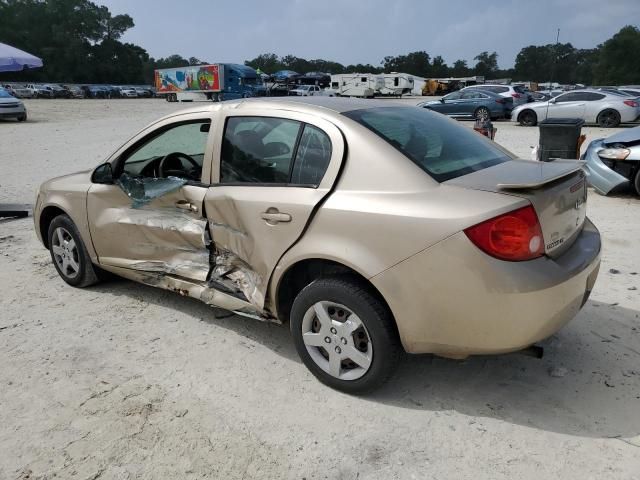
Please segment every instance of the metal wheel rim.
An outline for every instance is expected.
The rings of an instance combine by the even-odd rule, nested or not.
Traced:
[[[326,301],[321,301],[316,303],[307,310],[302,320],[302,339],[311,358],[318,367],[333,377],[342,380],[355,380],[365,375],[370,369],[373,358],[373,347],[368,330],[362,321],[352,310],[345,306],[334,302]]]
[[[615,113],[611,112],[606,112],[602,114],[603,123],[605,127],[609,127],[615,125],[616,121],[616,117]]]
[[[530,112],[525,112],[521,115],[522,123],[525,125],[529,126],[533,124],[533,114]]]
[[[476,113],[476,118],[482,120],[486,120],[489,118],[490,114],[487,108],[479,108]]]
[[[64,227],[57,227],[53,233],[51,247],[54,259],[60,271],[66,278],[75,278],[80,272],[80,264],[78,247],[75,241],[69,232]]]

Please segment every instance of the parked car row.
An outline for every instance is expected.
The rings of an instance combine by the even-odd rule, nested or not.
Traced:
[[[28,84],[7,84],[3,85],[4,89],[8,91],[12,96],[19,98],[45,98],[50,99],[61,98],[150,98],[155,96],[155,91],[152,87],[130,86],[102,85],[80,85],[58,84],[42,84],[30,83]]]

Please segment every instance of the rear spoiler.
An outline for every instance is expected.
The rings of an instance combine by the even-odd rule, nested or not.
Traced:
[[[546,184],[551,183],[570,175],[582,169],[582,168],[587,162],[582,160],[561,160],[563,159],[550,162],[540,162],[541,171],[539,179],[527,179],[527,181],[507,183],[498,183],[496,188],[503,190],[510,190],[533,189],[539,188]],[[549,172],[550,168],[548,167],[551,165],[566,166],[566,168],[560,168],[553,172]],[[544,168],[548,171],[543,172]],[[542,166],[546,164],[546,168]]]

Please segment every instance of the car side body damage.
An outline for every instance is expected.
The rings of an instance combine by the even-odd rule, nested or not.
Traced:
[[[545,166],[517,160],[494,143],[438,114],[385,102],[370,102],[336,98],[309,97],[283,100],[255,99],[196,107],[164,118],[145,128],[105,160],[113,171],[113,181],[92,181],[91,171],[50,181],[42,185],[34,213],[38,235],[46,242],[48,225],[55,212],[66,213],[76,225],[92,262],[102,269],[261,320],[280,322],[288,319],[296,299],[318,279],[343,274],[377,300],[377,312],[387,312],[394,320],[393,328],[406,351],[455,357],[517,350],[548,336],[570,320],[583,304],[597,277],[600,254],[599,233],[586,217],[584,179],[576,162],[553,162]],[[539,257],[508,263],[477,248],[464,229],[501,217],[513,223],[509,213],[525,207],[535,210],[541,236],[532,240]]]

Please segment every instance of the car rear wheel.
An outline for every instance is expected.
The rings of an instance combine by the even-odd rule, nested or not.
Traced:
[[[531,110],[526,110],[521,112],[518,117],[518,121],[521,126],[536,126],[537,122],[537,115]]]
[[[395,370],[402,351],[391,313],[386,306],[364,283],[349,277],[330,277],[317,280],[304,288],[294,300],[290,320],[290,328],[297,351],[307,368],[324,384],[350,394],[361,394],[372,390],[383,384]]]
[[[598,125],[603,128],[613,128],[617,127],[620,123],[620,114],[616,110],[608,109],[603,111],[598,115],[597,120]]]
[[[64,281],[69,284],[76,287],[84,287],[89,286],[98,282],[98,277],[82,239],[73,221],[66,215],[58,215],[51,223],[48,230],[48,243],[51,255],[55,268]]]
[[[479,120],[488,120],[490,117],[490,112],[488,108],[486,107],[480,107],[475,110],[474,115],[474,119]]]

